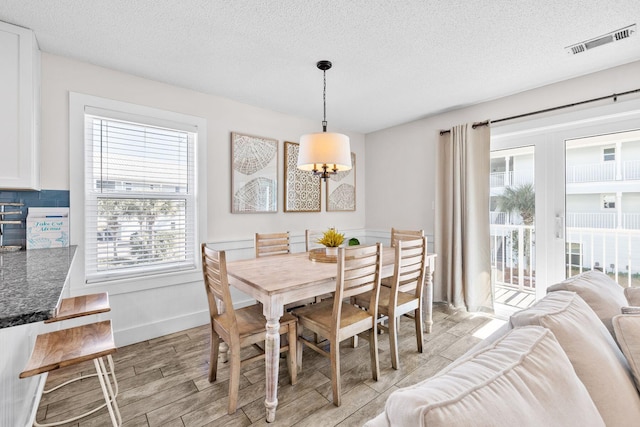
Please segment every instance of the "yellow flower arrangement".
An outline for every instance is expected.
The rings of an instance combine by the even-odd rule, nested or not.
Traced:
[[[331,228],[324,232],[323,236],[316,241],[318,243],[323,245],[327,247],[338,247],[343,243],[345,238],[344,234],[338,233],[335,228]]]

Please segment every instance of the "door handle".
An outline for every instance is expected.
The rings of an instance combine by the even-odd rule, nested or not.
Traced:
[[[564,239],[565,223],[565,219],[564,215],[557,214],[555,218],[555,238],[558,239]]]

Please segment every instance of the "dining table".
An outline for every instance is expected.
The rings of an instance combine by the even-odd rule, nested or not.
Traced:
[[[280,325],[279,321],[284,312],[285,305],[290,303],[334,292],[336,288],[337,262],[327,262],[327,257],[314,257],[322,248],[306,252],[245,259],[229,262],[226,267],[230,285],[250,296],[261,303],[266,321],[265,356],[266,384],[266,422],[274,422],[278,403],[277,396],[280,339],[279,331]],[[432,308],[433,292],[432,279],[436,254],[427,254],[427,262],[424,287],[426,286],[423,303],[425,324],[425,332],[430,333],[432,323]],[[395,257],[393,248],[383,247],[381,263],[381,278],[393,277]],[[321,259],[323,262],[310,259],[312,258]]]

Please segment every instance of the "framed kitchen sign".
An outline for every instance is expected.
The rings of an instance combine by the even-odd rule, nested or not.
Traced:
[[[232,164],[231,191],[231,213],[277,213],[277,182],[278,160],[278,140],[232,132],[231,137],[231,160]]]
[[[321,179],[310,171],[304,171],[297,168],[297,163],[299,148],[299,144],[285,141],[284,144],[284,212],[320,212],[321,208]]]
[[[356,211],[356,158],[355,153],[351,153],[352,168],[348,171],[339,172],[335,175],[331,175],[326,184],[327,203],[326,208],[327,211]]]

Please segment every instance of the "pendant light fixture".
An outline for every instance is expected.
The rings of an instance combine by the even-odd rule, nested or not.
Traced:
[[[323,118],[322,125],[323,131],[320,133],[312,133],[301,136],[297,166],[299,169],[312,172],[326,181],[331,175],[341,171],[346,171],[352,169],[349,137],[343,134],[327,132],[326,107],[326,71],[332,67],[332,62],[325,60],[317,62],[317,68],[323,71]]]

